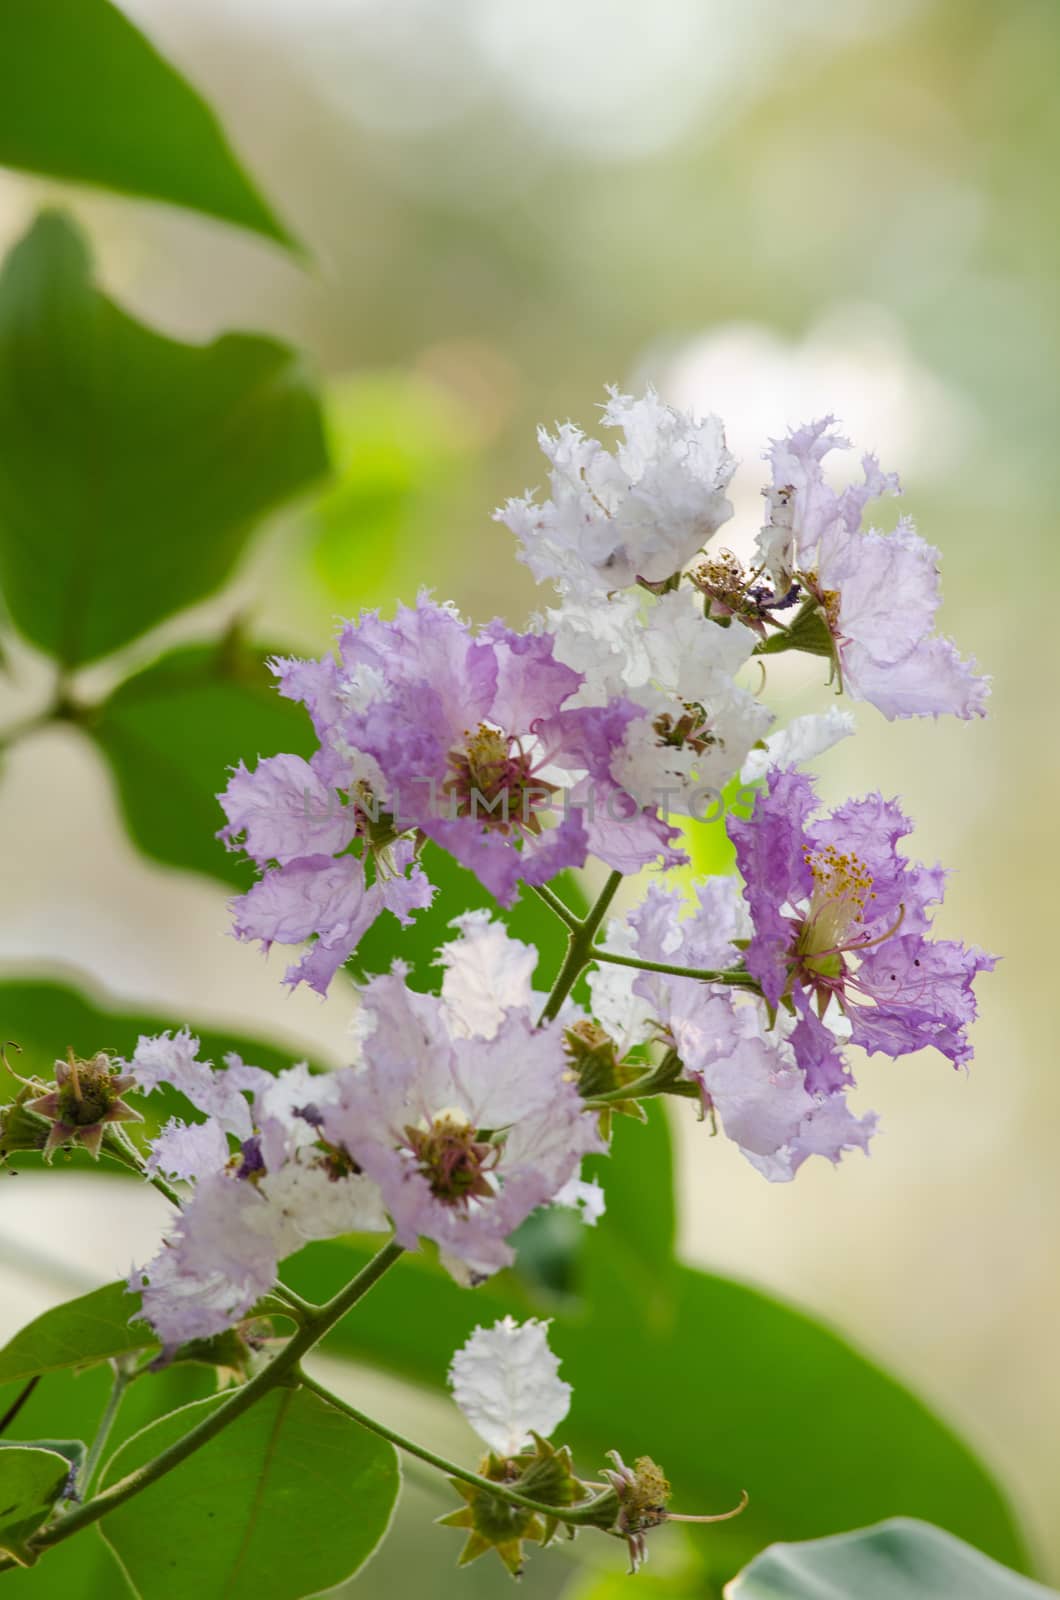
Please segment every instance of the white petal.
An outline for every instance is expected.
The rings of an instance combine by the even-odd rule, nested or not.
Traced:
[[[594,1226],[607,1209],[604,1191],[597,1180],[584,1180],[578,1177],[573,1177],[555,1195],[552,1204],[574,1210],[580,1213],[582,1221],[587,1225]]]
[[[456,919],[452,925],[458,928],[462,937],[440,947],[437,960],[446,970],[440,990],[453,1036],[494,1038],[509,1008],[529,1007],[533,1004],[532,975],[538,959],[536,950],[509,936],[503,924],[491,920],[488,911],[471,911]]]
[[[813,714],[800,717],[765,741],[765,748],[752,750],[745,761],[741,773],[742,782],[750,784],[758,780],[773,766],[787,767],[804,763],[827,750],[855,731],[855,718],[851,712],[834,707],[822,715]]]
[[[519,1325],[509,1315],[489,1329],[478,1327],[464,1346],[455,1354],[448,1374],[454,1397],[471,1426],[491,1449],[506,1458],[531,1445],[530,1430],[547,1437],[569,1411],[572,1388],[558,1377],[559,1362],[546,1343],[548,1323],[532,1319]]]

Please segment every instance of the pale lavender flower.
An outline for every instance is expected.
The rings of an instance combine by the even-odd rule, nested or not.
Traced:
[[[861,527],[865,504],[885,493],[899,493],[897,476],[882,472],[874,456],[862,457],[863,481],[837,493],[825,480],[822,462],[832,449],[848,447],[848,441],[832,430],[833,417],[826,417],[773,442],[767,455],[772,467],[772,483],[765,491],[771,518],[759,537],[759,553],[779,595],[798,584],[829,639],[842,688],[854,698],[870,701],[889,718],[951,713],[963,718],[984,714],[990,681],[977,673],[974,660],[963,661],[951,641],[935,634],[935,619],[941,600],[938,567],[939,552],[918,536],[910,519],[904,517],[891,534]]]
[[[338,1152],[326,1146],[312,1117],[302,1114],[311,1096],[317,1111],[338,1093],[334,1076],[314,1076],[301,1064],[274,1076],[231,1055],[223,1072],[197,1059],[197,1042],[185,1032],[140,1041],[135,1058],[152,1087],[168,1082],[210,1113],[202,1122],[170,1121],[151,1145],[146,1169],[192,1185],[158,1255],[130,1275],[129,1288],[142,1293],[143,1313],[168,1349],[192,1339],[211,1337],[243,1319],[276,1281],[279,1263],[308,1241],[355,1231],[379,1231],[387,1227],[377,1188]]]
[[[536,1028],[530,1011],[511,1008],[489,1038],[452,1029],[450,1008],[439,998],[410,991],[400,970],[368,982],[362,994],[368,1029],[359,1067],[337,1074],[338,1102],[323,1108],[325,1137],[377,1183],[400,1243],[414,1249],[422,1236],[438,1242],[444,1256],[462,1264],[473,1277],[489,1275],[515,1258],[507,1238],[532,1210],[555,1199],[577,1172],[583,1155],[603,1148],[594,1117],[586,1112],[569,1076],[561,1023]]]

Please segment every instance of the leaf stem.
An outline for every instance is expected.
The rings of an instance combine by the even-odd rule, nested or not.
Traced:
[[[436,1468],[446,1474],[490,1494],[531,1511],[575,1525],[582,1525],[592,1522],[599,1509],[596,1500],[575,1508],[551,1505],[524,1495],[505,1484],[492,1480],[452,1462],[364,1413],[301,1371],[298,1379],[303,1386],[368,1430],[387,1440],[398,1448]]]
[[[113,1427],[126,1388],[133,1374],[118,1361],[112,1361],[113,1381],[105,1409],[81,1472],[78,1487],[81,1497],[89,1494],[102,1454]]]
[[[584,968],[593,958],[593,940],[622,881],[623,874],[614,870],[610,875],[601,893],[585,918],[571,926],[566,957],[547,1000],[538,1025],[555,1018]]]
[[[391,1239],[362,1270],[331,1299],[314,1311],[271,1362],[203,1420],[150,1461],[36,1534],[28,1543],[35,1553],[49,1548],[99,1520],[173,1470],[249,1409],[256,1401],[279,1384],[290,1380],[304,1355],[316,1345],[376,1283],[403,1254],[403,1247]],[[14,1563],[0,1558],[0,1572]]]

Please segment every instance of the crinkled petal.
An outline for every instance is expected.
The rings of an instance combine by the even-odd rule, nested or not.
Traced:
[[[850,1008],[853,1042],[871,1054],[878,1050],[895,1057],[932,1045],[958,1066],[973,1056],[965,1031],[978,1012],[972,984],[979,972],[994,970],[996,958],[952,940],[933,941],[913,936],[892,938],[864,955],[857,975],[858,989],[873,1001],[872,1005],[855,1005]]]
[[[802,900],[811,890],[813,877],[804,855],[806,821],[817,804],[811,779],[792,770],[772,769],[767,777],[767,792],[757,796],[751,817],[745,821],[731,815],[727,829],[735,847],[738,866],[744,882],[744,893],[755,929],[745,957],[748,970],[758,979],[770,1004],[777,1004],[786,984],[792,930],[782,907]]]
[[[441,990],[450,1028],[456,1034],[494,1037],[508,1010],[533,1006],[532,976],[538,961],[538,951],[510,936],[502,923],[493,920],[485,909],[465,913],[450,924],[459,930],[460,937],[439,947],[438,960],[445,970]]]
[[[249,1137],[252,1130],[250,1110],[237,1079],[199,1059],[199,1040],[185,1028],[173,1034],[167,1032],[157,1036],[141,1036],[128,1068],[143,1092],[148,1092],[166,1082],[186,1097],[196,1109],[215,1119],[223,1131],[241,1140]]]
[[[743,763],[741,779],[744,784],[755,783],[764,777],[771,767],[784,768],[802,766],[853,733],[856,725],[853,713],[832,706],[826,713],[805,715],[795,719],[783,729],[765,739],[763,748],[752,750]]]
[[[855,641],[841,647],[845,690],[855,699],[869,701],[889,719],[950,714],[966,720],[986,715],[991,678],[978,673],[974,658],[962,659],[953,642],[939,635],[921,641],[907,656],[893,665],[881,666]]]
[[[473,1429],[494,1452],[503,1457],[511,1457],[532,1445],[532,1434],[548,1437],[569,1412],[572,1388],[558,1377],[559,1361],[547,1346],[548,1323],[532,1319],[519,1325],[508,1315],[491,1328],[477,1327],[465,1345],[454,1355],[448,1375],[454,1398]]]
[[[141,1293],[143,1313],[166,1346],[217,1335],[247,1313],[275,1281],[277,1262],[274,1216],[253,1185],[220,1174],[203,1180],[180,1215],[165,1245],[146,1267],[134,1271],[129,1280],[130,1288]]]
[[[356,815],[352,807],[344,806],[334,791],[325,786],[307,762],[295,755],[279,755],[262,760],[252,774],[242,763],[235,769],[225,792],[219,798],[229,822],[219,835],[230,849],[242,848],[261,866],[274,859],[282,864],[293,859],[344,850],[356,833]]]
[[[160,1173],[171,1180],[200,1181],[213,1174],[222,1172],[229,1158],[229,1145],[220,1124],[211,1118],[201,1123],[188,1124],[176,1118],[169,1120],[151,1145],[146,1162],[147,1173]]]

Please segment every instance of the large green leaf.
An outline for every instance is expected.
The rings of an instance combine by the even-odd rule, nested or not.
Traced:
[[[0,164],[98,185],[191,208],[250,229],[287,245],[293,241],[242,170],[215,115],[192,87],[161,56],[115,5],[103,0],[6,0],[0,8]]]
[[[143,1600],[186,1600],[189,1593],[217,1598],[252,1595],[258,1600],[296,1600],[337,1584],[361,1567],[387,1529],[400,1485],[394,1448],[308,1392],[285,1387],[268,1393],[238,1420],[157,1483],[104,1518],[101,1528]],[[107,1464],[104,1485],[138,1468],[180,1437],[215,1401],[209,1401],[159,1421],[129,1441]]]
[[[66,1484],[70,1470],[70,1462],[58,1452],[26,1444],[0,1450],[0,1550],[24,1559],[24,1542],[43,1522]]]
[[[244,859],[225,850],[215,836],[225,820],[216,797],[228,781],[229,769],[243,759],[252,767],[259,757],[287,751],[308,756],[316,745],[312,727],[302,708],[280,697],[264,662],[267,651],[228,641],[214,647],[192,647],[173,651],[123,683],[87,724],[107,758],[116,780],[120,803],[130,834],[143,853],[167,864],[208,874],[240,888],[249,888],[256,874]]]
[[[742,1517],[695,1534],[711,1577],[727,1579],[758,1550],[777,1539],[811,1538],[906,1513],[938,1523],[1012,1566],[1026,1567],[1025,1548],[1004,1497],[970,1450],[911,1392],[823,1324],[748,1285],[686,1267],[670,1259],[666,1207],[659,1208],[666,1167],[638,1124],[617,1122],[614,1155],[599,1168],[612,1209],[595,1228],[584,1230],[573,1299],[548,1301],[505,1272],[470,1294],[420,1258],[401,1263],[331,1336],[328,1349],[440,1389],[452,1354],[473,1329],[507,1313],[553,1315],[551,1341],[575,1390],[572,1411],[560,1435],[575,1445],[583,1470],[592,1476],[607,1449],[658,1458],[674,1485],[677,1510],[716,1512],[734,1505],[745,1487],[751,1504]],[[336,1287],[364,1258],[347,1246],[315,1245],[288,1263],[291,1283],[314,1298]]]
[[[1057,1594],[995,1563],[941,1530],[910,1519],[895,1519],[880,1526],[834,1538],[802,1544],[775,1546],[763,1552],[725,1590],[726,1600],[834,1600],[841,1595],[863,1600],[1047,1600]]]
[[[84,1367],[107,1359],[156,1347],[159,1341],[144,1323],[129,1323],[138,1306],[138,1297],[131,1295],[122,1283],[112,1283],[48,1310],[21,1329],[0,1352],[0,1385],[60,1369]]]
[[[127,643],[173,612],[209,594],[229,575],[256,519],[326,471],[327,459],[317,399],[291,350],[270,339],[230,334],[205,347],[177,343],[136,322],[93,287],[87,250],[74,226],[61,215],[45,212],[11,253],[0,276],[0,582],[14,623],[32,642],[70,666],[90,661]]]
[[[132,1593],[112,1553],[94,1527],[44,1553],[35,1567],[18,1573],[16,1588],[13,1574],[4,1574],[18,1600],[123,1600]],[[4,1436],[32,1442],[44,1435],[75,1434],[89,1440],[96,1432],[112,1380],[108,1369],[100,1366],[79,1375],[70,1370],[50,1372],[39,1384]],[[111,1438],[113,1447],[160,1416],[208,1395],[215,1386],[215,1376],[205,1368],[180,1365],[141,1377],[125,1391]],[[0,1385],[0,1415],[19,1392],[19,1384]]]

